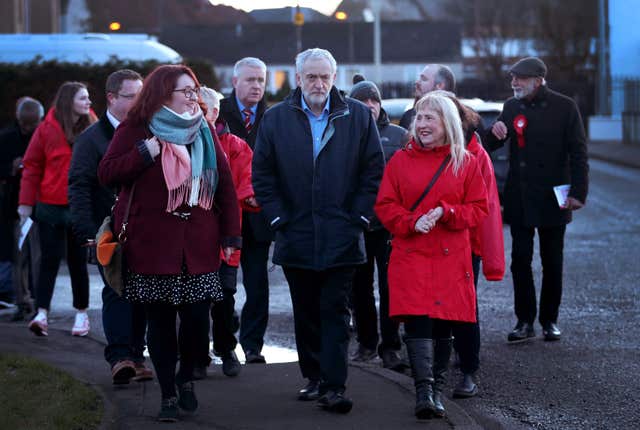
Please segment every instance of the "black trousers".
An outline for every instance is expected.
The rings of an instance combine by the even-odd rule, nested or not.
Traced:
[[[321,380],[322,390],[344,390],[347,378],[349,333],[349,317],[348,300],[355,269],[352,265],[320,271],[316,271],[287,267],[283,267],[284,273],[289,285],[293,308],[296,343],[302,377],[313,380]]]
[[[460,360],[460,368],[463,374],[474,374],[479,368],[480,335],[479,322],[479,314],[477,302],[477,287],[481,257],[472,254],[472,265],[474,276],[474,285],[476,292],[476,323],[458,322],[452,322],[452,333],[454,337],[454,348],[458,353]]]
[[[131,360],[137,363],[144,362],[143,352],[146,343],[145,338],[147,327],[147,320],[144,305],[131,303],[123,297],[118,295],[112,288],[108,286],[104,278],[102,266],[98,265],[99,271],[104,283],[102,294],[102,316],[103,328],[107,342],[104,352],[105,359],[112,366],[122,360]]]
[[[214,352],[218,355],[226,354],[235,349],[237,344],[237,340],[232,329],[232,325],[235,303],[234,295],[237,290],[237,267],[230,266],[222,261],[219,271],[219,275],[223,290],[223,300],[214,303],[211,308],[212,328],[212,333]]]
[[[531,264],[533,258],[535,229],[537,229],[540,243],[540,253],[543,272],[540,299],[540,305],[539,320],[541,324],[557,321],[562,292],[563,251],[566,226],[546,227],[527,227],[511,224],[512,244],[512,258],[511,269],[514,285],[514,295],[515,313],[519,321],[533,323],[536,317],[536,295]]]
[[[59,268],[62,258],[66,255],[71,281],[73,297],[73,307],[80,310],[88,308],[89,302],[89,280],[87,268],[87,250],[75,240],[70,227],[54,226],[46,222],[38,222],[41,256],[36,288],[36,308],[49,309]]]
[[[354,278],[351,299],[353,309],[358,343],[371,350],[375,350],[378,346],[378,314],[376,310],[374,291],[374,263],[378,271],[378,285],[380,301],[380,309],[379,316],[380,332],[382,341],[378,349],[380,354],[385,349],[399,350],[401,346],[399,334],[399,323],[389,318],[389,295],[387,277],[387,268],[390,251],[389,243],[390,233],[384,229],[373,231],[365,232],[365,244],[367,256],[367,263],[357,266]]]
[[[160,385],[163,398],[176,397],[176,384],[181,384],[193,380],[193,371],[204,341],[208,342],[210,300],[195,303],[176,306],[168,304],[146,304],[145,308],[148,321],[148,333],[147,337],[150,356]],[[176,334],[176,315],[180,316],[180,325]],[[178,373],[175,372],[179,352],[180,364]]]
[[[246,301],[241,312],[240,335],[240,342],[244,351],[252,351],[259,353],[262,349],[268,321],[269,303],[268,263],[270,242],[264,242],[256,241],[248,225],[243,230],[243,246],[241,256],[241,266],[246,297]]]

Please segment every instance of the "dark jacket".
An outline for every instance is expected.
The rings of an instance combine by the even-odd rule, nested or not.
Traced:
[[[127,238],[123,248],[127,267],[136,274],[171,275],[180,274],[184,266],[189,274],[203,274],[218,270],[220,263],[220,246],[240,246],[240,213],[229,167],[224,153],[213,131],[219,180],[216,190],[212,210],[182,205],[175,212],[191,213],[187,220],[166,211],[168,193],[161,165],[161,153],[153,161],[142,141],[152,135],[145,126],[132,124],[126,119],[118,128],[98,168],[98,177],[102,184],[111,187],[120,186],[121,190],[114,211],[114,232],[120,232],[128,200],[134,183],[135,187],[130,210]]]
[[[72,226],[75,236],[82,242],[94,238],[104,218],[109,215],[115,200],[115,191],[101,185],[98,180],[98,166],[105,153],[114,133],[114,129],[105,112],[98,121],[78,136],[74,144],[69,172],[69,181],[68,192]]]
[[[249,133],[245,128],[243,116],[238,107],[235,91],[234,89],[230,96],[221,100],[220,107],[220,115],[227,124],[231,133],[246,141],[250,148],[254,150],[257,135],[260,124],[266,108],[266,104],[263,98],[257,106],[256,117],[254,123]],[[259,242],[271,242],[273,239],[273,234],[264,216],[261,212],[256,213],[244,211],[242,215],[243,219],[242,227],[243,229],[243,236],[251,235],[253,239]]]
[[[385,164],[388,163],[397,150],[402,149],[409,140],[409,136],[406,129],[391,123],[385,110],[381,107],[377,123],[381,143],[385,159]],[[375,215],[371,220],[370,230],[379,230],[383,228],[382,225]]]
[[[585,132],[580,114],[575,102],[570,98],[549,89],[542,85],[531,101],[510,98],[505,104],[502,113],[497,120],[504,122],[508,129],[508,138],[500,141],[492,134],[489,128],[485,134],[484,143],[489,150],[500,148],[509,138],[510,152],[510,164],[504,192],[504,218],[507,223],[532,227],[548,227],[564,225],[571,222],[572,211],[560,209],[554,194],[553,187],[557,185],[571,184],[569,195],[584,203],[588,193],[588,164]],[[524,132],[525,147],[519,149],[514,119],[523,114],[527,122]]]
[[[19,157],[23,157],[32,134],[26,135],[22,134],[21,130],[17,122],[12,125],[0,130],[0,222],[12,222],[17,219],[18,193],[20,182],[20,172],[13,172],[13,161]]]
[[[285,100],[267,111],[259,130],[253,161],[253,176],[254,191],[266,217],[276,231],[276,241],[273,262],[280,265],[315,270],[364,263],[366,259],[363,232],[373,214],[373,206],[384,166],[384,159],[376,126],[368,108],[358,101],[343,97],[334,86],[331,90],[329,122],[322,138],[327,141],[314,162],[312,136],[309,121],[301,106],[301,89],[297,89]]]
[[[399,126],[400,126],[408,130],[409,130],[414,119],[416,114],[415,110],[416,109],[412,107],[412,108],[406,111],[405,112],[401,118],[399,122]]]

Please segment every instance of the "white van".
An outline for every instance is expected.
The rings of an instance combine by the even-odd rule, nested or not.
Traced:
[[[19,63],[28,62],[40,57],[43,61],[56,60],[60,62],[105,64],[114,56],[120,60],[141,61],[153,60],[163,63],[180,63],[183,59],[177,52],[169,47],[158,42],[156,37],[145,34],[110,34],[88,33],[86,34],[0,34],[0,63]]]

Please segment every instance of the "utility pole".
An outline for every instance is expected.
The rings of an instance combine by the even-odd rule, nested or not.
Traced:
[[[381,81],[381,12],[382,0],[369,0],[369,3],[374,16],[374,56],[375,82],[379,85]]]
[[[597,91],[597,114],[603,116],[611,115],[610,96],[610,78],[609,65],[608,14],[608,0],[598,0],[599,31],[597,44],[598,48],[598,75],[596,91]]]
[[[300,53],[302,50],[302,42],[301,38],[302,36],[301,31],[302,33],[302,27],[304,23],[304,14],[301,12],[299,4],[297,4],[295,12],[293,22],[296,28],[296,53]]]

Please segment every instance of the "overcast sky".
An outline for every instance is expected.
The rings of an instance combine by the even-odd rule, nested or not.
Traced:
[[[250,11],[256,9],[262,9],[279,8],[289,6],[295,6],[298,4],[302,7],[311,7],[327,15],[332,14],[341,0],[324,0],[320,1],[316,0],[300,0],[299,2],[295,0],[209,0],[211,4],[223,4],[247,11]]]

